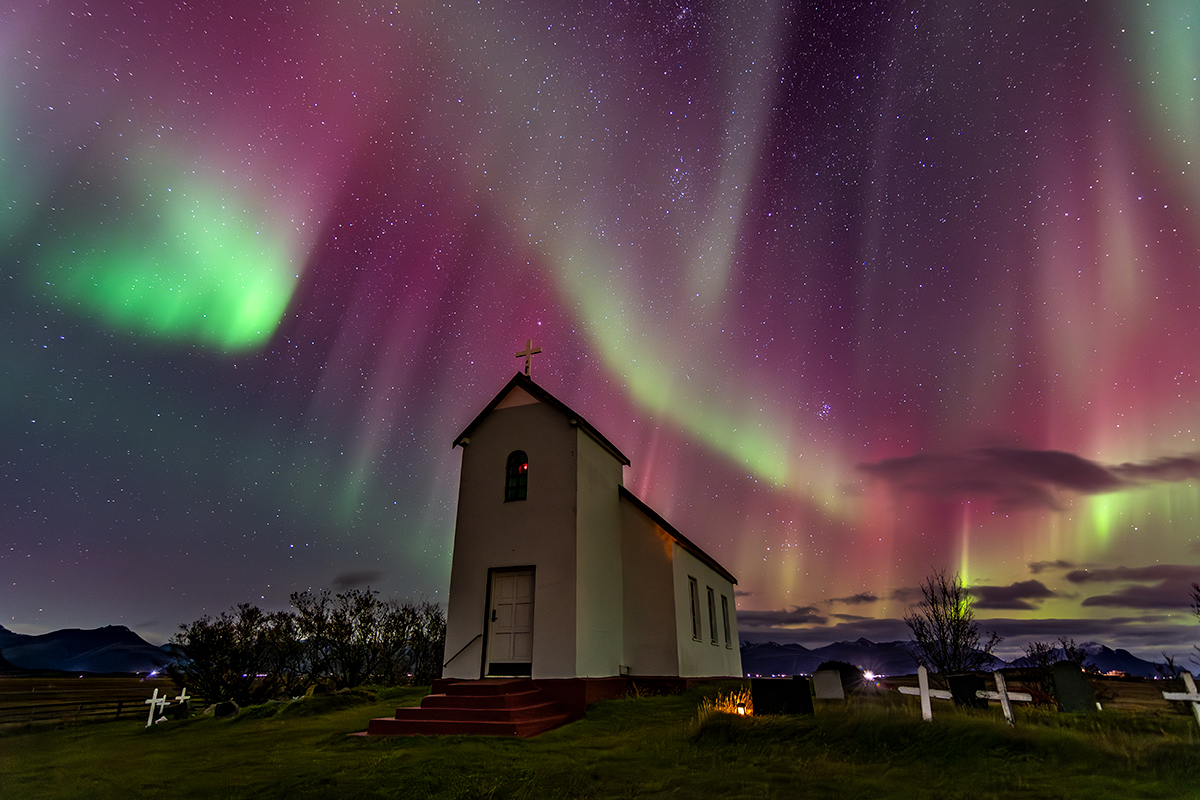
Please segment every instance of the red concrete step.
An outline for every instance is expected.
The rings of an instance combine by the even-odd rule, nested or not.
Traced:
[[[515,679],[499,679],[454,683],[441,682],[434,686],[444,692],[426,696],[419,707],[398,708],[394,717],[370,720],[367,735],[499,735],[528,737],[563,725],[571,719],[567,711],[529,680]]]

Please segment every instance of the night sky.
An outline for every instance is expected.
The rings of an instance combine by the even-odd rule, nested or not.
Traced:
[[[1200,573],[1200,11],[1191,2],[931,3],[447,2],[40,1],[0,9],[0,625],[22,633],[123,623],[159,644],[183,623],[246,601],[281,609],[292,591],[371,586],[389,596],[446,601],[460,457],[452,441],[523,363],[512,354],[534,340],[533,379],[590,421],[632,460],[624,484],[737,575],[742,637],[808,643],[909,638],[900,618],[931,569],[960,571],[1010,658],[1031,640],[1095,640],[1148,657],[1189,651],[1200,635],[1187,590]]]

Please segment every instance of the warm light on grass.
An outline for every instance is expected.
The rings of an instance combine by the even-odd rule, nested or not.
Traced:
[[[729,714],[741,716],[753,716],[753,710],[752,696],[749,688],[743,688],[726,694],[719,694],[713,698],[704,698],[698,710],[700,719],[704,719],[713,714]]]

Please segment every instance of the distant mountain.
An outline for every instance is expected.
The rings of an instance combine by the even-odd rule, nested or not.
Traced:
[[[914,673],[918,665],[911,651],[911,643],[903,641],[877,643],[861,638],[853,642],[839,642],[811,650],[799,644],[757,643],[743,643],[741,649],[743,671],[745,675],[758,676],[812,674],[824,661],[844,661],[881,675],[901,675]],[[1117,671],[1140,677],[1153,677],[1158,674],[1154,663],[1143,660],[1122,649],[1114,650],[1095,641],[1080,645],[1089,653],[1089,662],[1101,672]],[[1009,664],[999,659],[995,660],[991,668],[1026,665],[1023,658]]]
[[[1101,673],[1122,672],[1129,675],[1143,677],[1154,677],[1158,675],[1157,665],[1134,656],[1125,649],[1114,650],[1097,642],[1086,642],[1079,646],[1087,653],[1086,664],[1094,667]],[[1023,657],[1010,662],[1012,667],[1028,666],[1028,660]],[[1058,649],[1055,655],[1062,656],[1062,650]]]
[[[50,670],[101,673],[131,673],[152,671],[170,663],[172,659],[165,649],[152,645],[124,626],[107,626],[91,630],[65,629],[39,635],[28,635],[15,633],[0,626],[0,670],[8,665],[19,670]]]
[[[906,642],[875,643],[865,638],[852,642],[839,642],[811,650],[799,644],[745,643],[741,648],[743,672],[748,675],[758,676],[811,674],[825,661],[844,661],[882,675],[914,673],[917,665]]]

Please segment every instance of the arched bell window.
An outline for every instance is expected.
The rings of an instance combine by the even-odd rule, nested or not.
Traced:
[[[505,489],[505,502],[525,500],[527,495],[528,459],[525,452],[520,450],[512,452],[507,459]]]

